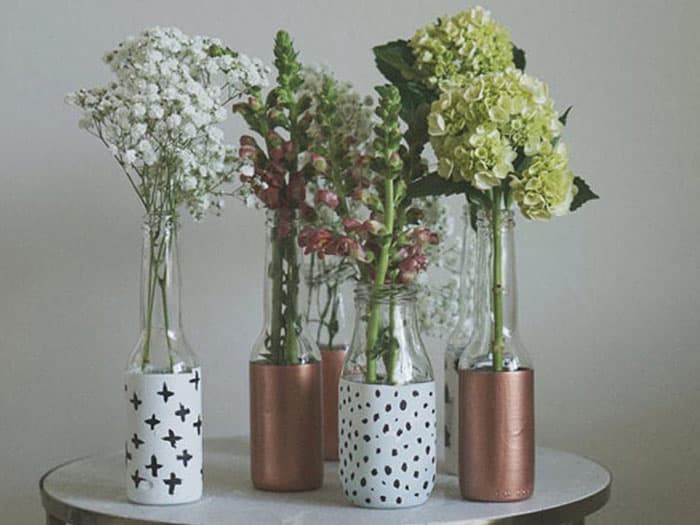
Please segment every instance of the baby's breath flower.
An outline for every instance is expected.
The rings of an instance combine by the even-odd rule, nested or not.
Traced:
[[[489,12],[478,6],[451,17],[442,17],[438,21],[416,32],[409,43],[415,56],[417,69],[429,84],[444,87],[456,84],[460,84],[484,73],[503,70],[513,65],[513,53],[508,30],[491,19]]]
[[[147,211],[174,213],[180,205],[186,205],[194,218],[200,218],[209,207],[220,208],[221,185],[231,180],[240,166],[235,149],[223,143],[223,131],[212,124],[222,122],[228,116],[223,106],[265,86],[268,70],[259,60],[237,55],[209,52],[221,42],[207,37],[187,36],[178,29],[156,27],[145,31],[137,38],[128,38],[103,58],[117,78],[105,87],[80,90],[67,96],[65,101],[84,110],[80,126],[99,138],[110,150],[132,181]]]

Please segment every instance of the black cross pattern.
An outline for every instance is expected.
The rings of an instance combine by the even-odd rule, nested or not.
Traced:
[[[167,403],[169,398],[170,397],[174,395],[174,392],[168,390],[167,384],[164,381],[163,385],[162,390],[157,392],[157,396],[158,395],[162,396],[165,403]]]
[[[163,465],[158,463],[155,455],[151,455],[151,459],[150,463],[145,466],[146,468],[151,470],[151,475],[154,477],[158,477],[158,470],[163,467]]]
[[[160,438],[163,440],[169,442],[172,448],[176,448],[176,445],[179,440],[184,439],[180,436],[178,436],[172,431],[174,430],[170,429],[168,431],[168,436]]]
[[[197,430],[197,434],[200,435],[201,435],[201,431],[202,423],[201,416],[198,416],[197,420],[193,425]]]
[[[149,418],[143,421],[150,426],[150,430],[154,430],[155,426],[156,426],[161,422],[160,420],[156,418],[155,414],[154,414]]]
[[[136,393],[137,392],[134,392],[132,397],[129,401],[133,406],[135,411],[136,410],[138,409],[139,405],[143,403],[138,397]]]
[[[132,476],[130,476],[134,484],[135,488],[138,488],[140,483],[146,479],[142,477],[139,474],[139,470],[137,469]]]
[[[201,381],[201,377],[199,376],[199,372],[197,369],[195,372],[194,378],[189,380],[189,383],[194,384],[195,390],[198,390],[200,381]]]
[[[125,442],[125,461],[127,462],[131,460],[132,458],[132,456],[128,449],[128,443]]]
[[[185,422],[186,417],[191,411],[190,409],[185,407],[181,402],[178,407],[180,407],[175,413],[176,416],[180,417],[181,421]]]
[[[175,487],[182,484],[182,480],[176,476],[174,472],[171,472],[169,479],[162,480],[168,487],[168,491],[169,495],[174,495]]]
[[[132,438],[131,441],[136,449],[138,449],[140,445],[144,443],[144,441],[142,440],[134,433]]]
[[[187,449],[184,449],[182,454],[176,456],[177,459],[183,462],[184,467],[188,467],[188,462],[194,457],[188,453]]]

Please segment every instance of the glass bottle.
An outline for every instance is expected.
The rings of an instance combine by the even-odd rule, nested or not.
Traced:
[[[481,211],[478,218],[478,234],[482,239],[488,237],[491,248],[487,256],[484,249],[480,249],[477,291],[477,316],[473,335],[460,359],[459,382],[459,473],[460,491],[464,499],[495,502],[523,500],[531,496],[534,485],[534,373],[530,359],[520,339],[517,328],[517,297],[513,211],[496,209],[489,214]],[[481,240],[478,245],[482,247],[488,244]]]
[[[266,251],[264,269],[264,321],[261,333],[254,345],[249,366],[251,475],[254,486],[261,490],[281,492],[312,490],[320,487],[323,479],[323,449],[321,399],[322,378],[320,354],[317,346],[304,332],[304,317],[300,308],[303,303],[301,253],[297,240],[299,226],[295,210],[284,209],[268,210],[266,224]]]
[[[465,207],[462,242],[459,288],[459,308],[458,315],[454,328],[450,334],[446,346],[444,368],[444,433],[445,471],[456,476],[458,472],[457,464],[458,448],[457,443],[458,429],[459,361],[474,332],[475,318],[475,284],[478,253],[480,249],[488,250],[488,238],[480,238],[475,232],[476,224],[472,227],[469,215],[469,205]],[[486,246],[477,246],[478,242]]]
[[[305,329],[314,339],[321,353],[322,373],[322,403],[324,460],[334,461],[338,460],[338,386],[345,356],[350,344],[352,333],[351,314],[346,307],[345,299],[354,282],[355,266],[351,259],[346,257],[328,256],[320,258],[313,252],[304,263],[304,276],[307,292],[304,304]]]
[[[344,494],[354,505],[376,508],[399,508],[419,505],[427,501],[435,483],[436,446],[435,385],[432,368],[418,329],[415,289],[397,286],[386,286],[377,293],[368,284],[359,284],[355,294],[355,326],[351,347],[345,362],[339,388],[339,473]],[[367,344],[374,339],[375,345]]]
[[[138,341],[128,360],[125,376],[125,394],[127,421],[125,441],[126,485],[128,498],[135,503],[164,505],[185,503],[200,499],[202,492],[202,427],[201,390],[202,374],[196,357],[184,336],[180,304],[180,271],[178,247],[178,222],[175,216],[154,214],[145,217],[141,277],[141,328]]]

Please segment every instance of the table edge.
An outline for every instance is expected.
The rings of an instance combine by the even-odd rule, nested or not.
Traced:
[[[558,525],[582,519],[600,510],[610,499],[613,476],[609,469],[595,460],[579,454],[546,447],[539,448],[563,452],[583,458],[594,463],[604,470],[608,476],[608,480],[605,486],[598,491],[579,499],[558,507],[549,508],[515,516],[474,520],[466,522],[460,521],[460,525]],[[45,480],[54,472],[66,466],[98,455],[91,455],[73,459],[60,464],[50,469],[40,478],[39,487],[43,507],[47,514],[66,523],[73,525],[191,525],[186,523],[156,521],[114,516],[69,505],[50,495],[45,489]]]

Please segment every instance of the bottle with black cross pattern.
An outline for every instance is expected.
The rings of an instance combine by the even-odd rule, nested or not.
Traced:
[[[202,372],[196,356],[185,338],[181,320],[180,271],[178,248],[179,224],[175,216],[149,215],[144,220],[141,279],[140,332],[137,343],[129,358],[126,370],[124,387],[126,399],[127,421],[125,452],[127,497],[134,503],[161,505],[186,503],[201,499],[203,482],[202,452]]]

